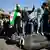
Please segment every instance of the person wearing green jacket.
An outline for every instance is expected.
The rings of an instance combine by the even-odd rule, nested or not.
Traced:
[[[20,17],[20,6],[16,4],[16,6],[14,12],[11,13],[10,18],[10,24],[13,25],[15,24],[15,21],[14,21],[19,15]]]
[[[16,4],[16,7],[14,11],[14,14],[12,22],[13,22],[15,29],[18,33],[19,36],[19,33],[21,29],[20,30],[21,26],[21,14],[20,5]],[[16,29],[16,25],[17,23],[17,27]]]

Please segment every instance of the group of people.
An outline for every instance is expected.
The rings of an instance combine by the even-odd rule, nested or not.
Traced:
[[[14,25],[15,29],[18,29],[16,31],[19,33],[21,29],[22,30],[22,26],[21,26],[22,24],[21,23],[23,19],[24,21],[28,21],[30,19],[29,16],[33,12],[35,11],[35,6],[34,5],[31,11],[27,11],[25,9],[23,10],[20,8],[20,5],[16,4],[16,6],[14,10],[13,15],[11,14],[11,16],[10,16],[10,25]],[[47,32],[47,29],[46,28],[49,28],[47,27],[48,26],[48,22],[49,22],[48,17],[50,17],[50,12],[49,11],[48,3],[44,2],[40,8],[37,8],[36,12],[37,11],[37,14],[36,14],[37,16],[35,16],[37,18],[37,21],[38,21],[38,26],[37,26],[37,33],[40,33],[41,32],[43,34],[43,32],[45,32],[46,31]],[[42,30],[41,30],[41,24],[43,24],[42,28],[43,27]],[[17,28],[16,28],[16,24],[17,24]],[[50,18],[49,18],[50,19]],[[18,31],[17,31],[18,30]],[[41,31],[40,31],[41,30]]]

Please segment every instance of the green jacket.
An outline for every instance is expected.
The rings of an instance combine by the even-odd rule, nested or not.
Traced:
[[[14,21],[15,22],[14,20],[19,16],[21,16],[21,15],[18,11],[14,11],[12,21],[10,18],[10,25],[14,25]]]

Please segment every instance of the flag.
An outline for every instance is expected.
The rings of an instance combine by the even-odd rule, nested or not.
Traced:
[[[14,25],[14,18],[13,20],[14,16],[14,12],[12,12],[10,16],[10,25]]]

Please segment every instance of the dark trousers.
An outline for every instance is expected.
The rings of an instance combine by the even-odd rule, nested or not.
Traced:
[[[15,24],[14,25],[15,29],[19,36],[19,33],[21,33],[21,25],[20,27],[21,18],[18,16],[15,20]],[[17,27],[16,29],[16,25],[17,23]]]

